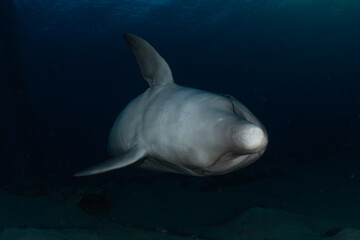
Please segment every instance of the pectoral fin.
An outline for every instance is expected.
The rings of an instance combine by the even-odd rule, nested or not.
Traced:
[[[93,175],[110,171],[128,166],[138,161],[145,156],[145,152],[142,148],[134,147],[128,151],[121,154],[106,161],[99,164],[86,169],[79,172],[74,175],[76,177]]]

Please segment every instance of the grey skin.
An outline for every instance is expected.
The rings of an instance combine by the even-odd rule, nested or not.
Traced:
[[[132,165],[146,169],[198,176],[219,175],[225,174],[246,166],[257,160],[265,151],[268,141],[267,133],[264,127],[260,122],[246,107],[233,97],[216,94],[209,92],[177,85],[174,81],[170,68],[166,62],[149,43],[139,37],[125,33],[124,38],[137,60],[144,78],[150,86],[145,92],[134,99],[128,105],[118,116],[110,132],[108,150],[112,158],[102,163],[79,172],[74,176],[84,176],[97,174]]]

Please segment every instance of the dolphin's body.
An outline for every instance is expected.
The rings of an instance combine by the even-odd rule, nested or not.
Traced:
[[[143,76],[150,86],[145,92],[130,102],[126,108],[120,113],[115,122],[110,133],[108,149],[113,158],[76,174],[75,176],[83,176],[101,173],[131,165],[135,165],[147,169],[200,176],[225,174],[248,165],[257,160],[265,151],[268,141],[266,130],[257,118],[242,104],[231,96],[225,96],[204,91],[180,86],[174,83],[171,71],[167,63],[156,51],[151,45],[144,40],[134,35],[125,34],[124,37],[137,60]]]

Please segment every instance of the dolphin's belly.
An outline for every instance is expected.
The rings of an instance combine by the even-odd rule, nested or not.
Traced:
[[[135,165],[137,167],[148,170],[152,171],[163,172],[175,173],[189,175],[198,176],[202,176],[197,169],[188,168],[188,167],[181,165],[176,164],[168,161],[161,160],[154,158],[150,157],[142,160],[140,163]]]

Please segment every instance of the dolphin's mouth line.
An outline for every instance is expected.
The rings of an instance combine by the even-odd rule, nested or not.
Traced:
[[[215,168],[217,167],[215,166],[226,165],[227,165],[227,162],[233,161],[238,158],[248,156],[246,155],[239,155],[233,152],[228,152],[219,157],[213,164],[203,169],[210,172],[215,172],[219,170]]]
[[[209,175],[222,175],[244,167],[250,164],[261,156],[261,152],[252,153],[252,154],[243,155],[239,155],[233,152],[231,152],[223,155],[213,164],[211,166],[204,168],[200,174],[204,176]]]

